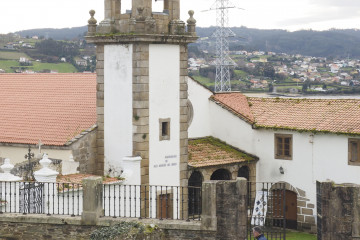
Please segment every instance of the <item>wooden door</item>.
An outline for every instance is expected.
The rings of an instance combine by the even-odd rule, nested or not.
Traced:
[[[158,212],[157,216],[161,219],[172,219],[173,217],[173,212],[172,195],[170,194],[162,194],[158,195]]]
[[[274,190],[273,192],[272,201],[273,205],[272,206],[274,220],[274,225],[281,227],[283,224],[282,225],[282,220],[284,217],[284,211],[285,209],[285,214],[286,228],[293,229],[297,229],[297,197],[296,193],[288,190],[285,190],[285,208],[284,205],[284,198],[283,200],[284,191],[282,190]]]

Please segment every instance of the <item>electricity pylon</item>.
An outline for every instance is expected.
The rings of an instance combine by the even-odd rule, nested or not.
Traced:
[[[230,72],[230,67],[235,65],[229,54],[229,45],[228,38],[236,35],[228,26],[229,19],[228,14],[229,9],[234,8],[241,9],[232,4],[229,0],[217,0],[211,9],[204,11],[216,10],[216,21],[217,25],[216,30],[213,35],[216,39],[216,58],[214,64],[216,67],[215,88],[215,92],[226,92],[231,91]]]

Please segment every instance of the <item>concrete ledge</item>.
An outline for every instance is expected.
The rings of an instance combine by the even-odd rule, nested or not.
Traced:
[[[0,222],[24,223],[41,224],[46,224],[67,225],[65,224],[74,225],[81,225],[81,217],[59,216],[60,215],[52,216],[34,214],[30,214],[24,215],[19,213],[15,214],[11,213],[13,214],[0,214]]]
[[[192,221],[188,222],[184,220],[170,220],[148,219],[126,218],[121,218],[103,217],[99,219],[97,226],[112,226],[124,221],[127,222],[140,222],[146,224],[153,224],[158,225],[161,229],[174,230],[182,230],[197,231],[201,231],[201,221]],[[81,225],[81,217],[59,216],[60,215],[51,216],[32,214],[22,215],[24,214],[0,214],[0,222],[22,223],[37,224],[42,224],[65,225]]]

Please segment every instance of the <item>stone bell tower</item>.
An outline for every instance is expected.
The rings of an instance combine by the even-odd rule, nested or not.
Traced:
[[[97,144],[97,174],[107,174],[118,176],[127,167],[130,160],[141,161],[139,184],[183,186],[187,184],[188,136],[187,90],[188,60],[187,45],[196,41],[194,11],[189,11],[190,17],[186,24],[180,20],[180,0],[164,0],[164,8],[162,12],[152,12],[152,0],[132,0],[132,8],[121,14],[121,0],[105,0],[105,19],[98,24],[94,17],[95,11],[91,10],[88,29],[87,42],[96,44],[97,52],[97,120],[98,129]]]

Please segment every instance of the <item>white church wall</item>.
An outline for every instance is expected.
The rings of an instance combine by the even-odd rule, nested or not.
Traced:
[[[321,181],[330,180],[336,183],[355,183],[360,184],[360,173],[359,175],[360,166],[348,165],[348,139],[353,137],[343,135],[327,134],[316,134],[314,137],[314,158],[316,159],[315,172],[316,179]]]
[[[196,138],[209,136],[211,135],[210,120],[210,114],[209,99],[213,94],[212,92],[206,89],[198,83],[190,78],[188,78],[188,97],[192,104],[193,108],[193,118],[188,130],[188,138]]]
[[[256,143],[253,136],[254,132],[251,125],[242,120],[238,117],[234,116],[233,114],[219,106],[213,102],[210,101],[209,108],[210,106],[210,116],[208,120],[211,124],[211,136],[218,138],[223,141],[229,144],[245,151],[252,154],[256,155]]]
[[[180,48],[178,45],[156,44],[151,44],[149,48],[149,135],[149,180],[151,185],[156,185],[179,186],[180,182],[179,169],[180,152],[179,148],[180,144],[179,140],[180,124],[180,84],[179,80],[180,72]],[[160,140],[160,128],[159,119],[170,119],[170,140]]]
[[[105,174],[109,174],[112,176],[121,176],[121,166],[123,157],[132,156],[133,143],[132,138],[132,110],[132,61],[133,45],[106,45],[104,52],[105,56],[104,67],[104,102],[107,102],[104,106],[104,122],[105,166]]]
[[[264,130],[258,129],[260,130],[254,130],[254,138],[257,143],[256,150],[256,154],[260,160],[257,164],[257,181],[274,182],[286,182],[290,184],[294,187],[306,191],[306,198],[310,199],[311,203],[316,204],[316,179],[314,179],[314,172],[313,168],[315,159],[313,159],[311,139],[308,133],[300,133],[292,131],[282,131]],[[275,159],[275,142],[274,135],[276,134],[292,134],[293,138],[293,149],[292,160]],[[279,169],[281,166],[284,170],[284,174],[281,174]]]

